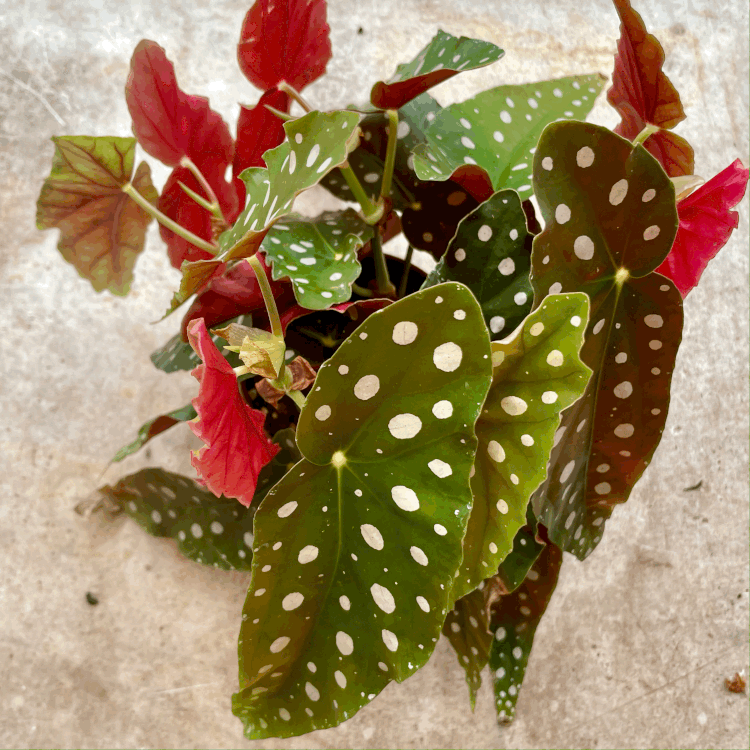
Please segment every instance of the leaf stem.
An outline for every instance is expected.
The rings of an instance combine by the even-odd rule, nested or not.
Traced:
[[[156,208],[139,193],[132,184],[129,182],[122,186],[122,191],[131,197],[140,207],[161,224],[174,233],[201,249],[213,255],[217,253],[219,249],[216,245],[205,240],[186,229],[168,217]]]
[[[306,402],[306,398],[302,392],[297,390],[291,390],[286,393],[295,403],[301,411],[304,407]]]
[[[283,331],[274,297],[264,269],[256,254],[248,259],[248,261],[256,275],[268,314],[272,329],[272,333],[277,336],[283,338]]]
[[[286,82],[283,81],[278,84],[277,88],[287,94],[299,104],[308,113],[314,110],[313,109],[300,93]]]
[[[352,291],[358,295],[362,297],[370,298],[374,296],[371,290],[362,287],[355,283],[352,283]]]
[[[285,122],[294,120],[299,119],[294,116],[283,111],[275,108],[267,104],[264,104],[264,107],[270,112],[278,118]]]
[[[384,296],[391,297],[395,295],[395,288],[390,280],[386,262],[382,247],[382,242],[380,232],[380,228],[376,226],[374,234],[371,241],[375,264],[376,280],[376,287],[377,293]]]
[[[382,218],[383,214],[384,208],[382,203],[376,204],[368,197],[352,169],[348,163],[339,167],[340,170],[350,189],[361,208],[364,216],[364,220],[370,225],[374,225]]]
[[[209,211],[214,212],[214,205],[209,201],[204,198],[190,188],[181,181],[178,181],[178,184],[186,194],[202,207]]]
[[[382,198],[388,197],[390,193],[395,163],[397,140],[398,118],[398,114],[397,110],[390,109],[386,111],[389,122],[387,148],[380,194]]]
[[[635,138],[633,141],[633,146],[639,145],[643,145],[646,140],[653,134],[659,131],[661,129],[657,126],[652,124],[647,124],[639,134]]]
[[[211,211],[220,221],[226,221],[222,212],[216,195],[206,178],[192,160],[188,156],[183,156],[180,161],[180,165],[186,168],[193,174],[208,197],[210,205],[204,207]],[[191,190],[188,194],[195,199],[195,194]],[[183,189],[190,190],[183,185]]]
[[[398,291],[398,297],[402,299],[405,295],[411,264],[414,248],[411,244],[409,244],[407,250],[404,263],[404,267]]]

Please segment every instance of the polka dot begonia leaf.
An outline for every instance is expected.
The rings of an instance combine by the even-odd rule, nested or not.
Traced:
[[[529,279],[530,258],[525,246],[528,235],[525,215],[518,194],[513,190],[502,190],[481,204],[460,222],[444,256],[425,281],[423,288],[451,279],[467,285],[478,299],[492,339],[499,339],[515,329],[531,310],[533,295]]]
[[[493,381],[475,428],[479,444],[471,486],[474,502],[464,542],[464,559],[454,585],[453,596],[455,600],[474,590],[483,580],[497,571],[499,565],[511,551],[516,533],[525,524],[529,498],[545,477],[545,465],[559,421],[560,411],[581,397],[591,372],[578,357],[588,313],[588,299],[584,293],[549,296],[537,310],[530,314],[513,335],[500,342],[492,342]]]
[[[591,297],[591,313],[580,358],[594,371],[583,397],[563,414],[552,452],[550,472],[532,500],[535,513],[554,543],[583,560],[601,539],[602,526],[615,504],[624,502],[653,456],[664,428],[669,404],[670,383],[683,324],[682,299],[673,282],[654,272],[668,254],[674,240],[678,221],[673,185],[655,158],[641,146],[636,146],[604,128],[588,124],[563,122],[550,125],[540,140],[534,163],[535,190],[547,229],[533,239],[531,279],[537,306],[548,293],[584,291]]]
[[[246,205],[233,226],[219,236],[220,254],[214,259],[183,263],[180,289],[174,296],[168,314],[173,311],[200,289],[230,260],[252,256],[257,251],[269,226],[276,220],[291,211],[296,196],[316,184],[329,172],[346,161],[349,153],[356,147],[359,139],[358,124],[361,116],[353,111],[311,112],[283,124],[288,138],[279,146],[266,152],[263,157],[268,167],[251,167],[239,174],[246,187]]]
[[[545,611],[556,586],[562,561],[562,551],[554,545],[547,545],[530,569],[523,583],[513,592],[500,598],[492,607],[490,626],[493,636],[489,659],[489,666],[493,678],[496,709],[499,724],[506,725],[513,721],[518,694],[524,677],[536,629]]]
[[[457,601],[448,613],[443,628],[443,633],[456,652],[460,664],[465,671],[472,710],[475,710],[476,696],[481,684],[481,672],[487,664],[492,640],[492,634],[489,628],[488,606],[482,589],[477,589]]]
[[[501,86],[485,91],[464,102],[452,105],[441,110],[427,134],[427,144],[416,149],[414,157],[415,170],[420,179],[442,181],[448,179],[460,167],[467,164],[476,165],[486,170],[495,189],[514,188],[524,201],[532,195],[532,159],[541,133],[548,124],[558,119],[573,118],[584,119],[590,111],[606,80],[599,74],[570,77],[521,85]]]
[[[138,451],[144,445],[154,437],[178,423],[187,421],[195,418],[197,414],[191,403],[180,408],[154,418],[148,421],[142,425],[135,440],[120,449],[112,459],[112,462],[118,462]]]
[[[395,160],[390,197],[396,210],[402,211],[417,202],[420,182],[415,175],[412,153],[417,146],[426,142],[424,132],[442,107],[426,92],[399,108]],[[349,164],[367,195],[374,199],[380,195],[388,138],[388,119],[385,113],[378,111],[366,115],[360,123],[362,134],[359,145],[349,156]],[[339,170],[334,170],[321,180],[321,185],[341,199],[350,202],[355,200],[351,191]]]
[[[284,277],[291,278],[296,300],[302,307],[312,310],[324,309],[334,304],[345,302],[351,298],[351,286],[362,270],[357,257],[357,250],[373,237],[373,229],[365,223],[352,208],[341,212],[327,212],[314,218],[291,215],[274,224],[268,232],[260,248],[272,266],[273,279],[278,280]]]
[[[371,104],[381,109],[397,109],[434,86],[465,70],[473,70],[494,63],[504,55],[504,51],[492,43],[464,37],[457,38],[439,29],[433,38],[411,62],[398,65],[395,74],[387,81],[380,81],[373,86],[371,93]]]
[[[531,507],[527,507],[527,523],[518,530],[514,538],[512,550],[499,566],[497,575],[503,586],[508,592],[512,592],[522,583],[531,567],[544,549],[545,545],[537,540],[536,535],[533,530],[536,525]]]
[[[240,688],[233,698],[233,712],[243,720],[248,739],[291,736],[340,724],[375,697],[391,680],[402,681],[425,664],[434,647],[451,602],[450,587],[461,559],[461,544],[471,506],[469,476],[476,449],[474,425],[491,380],[490,344],[477,302],[465,286],[450,282],[411,295],[368,317],[321,368],[298,422],[297,443],[304,458],[268,494],[256,516],[253,572],[239,642]]]

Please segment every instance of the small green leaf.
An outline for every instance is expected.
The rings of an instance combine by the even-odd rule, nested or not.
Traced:
[[[512,188],[525,200],[532,195],[532,159],[541,133],[549,123],[562,118],[584,119],[590,111],[606,79],[599,74],[564,78],[521,85],[501,86],[483,92],[464,102],[449,106],[439,113],[427,135],[428,145],[416,148],[414,163],[419,179],[444,181],[465,164],[475,164],[486,170],[495,189]]]
[[[129,444],[120,449],[112,459],[112,462],[118,462],[137,451],[155,436],[165,431],[176,424],[196,418],[197,414],[192,405],[188,404],[178,409],[154,418],[143,424],[139,430],[136,439]]]
[[[562,561],[562,550],[551,544],[546,547],[529,571],[522,585],[511,594],[502,596],[492,609],[491,628],[494,635],[489,660],[490,669],[493,675],[495,699],[499,725],[507,725],[513,721],[516,703],[526,670],[535,632],[548,604],[556,586]]]
[[[534,162],[534,184],[546,230],[534,238],[532,256],[532,282],[537,306],[548,293],[583,291],[591,298],[591,315],[580,356],[594,373],[582,398],[564,413],[551,455],[551,469],[532,500],[537,519],[548,528],[550,540],[583,560],[601,539],[603,525],[617,503],[624,503],[652,457],[661,438],[669,408],[670,385],[683,325],[682,297],[672,282],[654,271],[670,252],[678,227],[674,187],[656,159],[646,150],[597,125],[562,121],[549,126],[540,139]]]
[[[422,289],[452,279],[468,286],[479,302],[492,339],[496,341],[515,329],[531,310],[533,295],[529,279],[530,257],[525,247],[528,235],[526,220],[519,196],[513,189],[498,192],[475,209],[462,220],[444,256],[427,278]]]
[[[152,218],[121,190],[129,181],[150,204],[157,204],[158,194],[151,181],[149,164],[142,162],[133,177],[136,138],[74,136],[52,137],[56,147],[50,174],[42,187],[37,206],[37,225],[39,229],[60,228],[58,249],[67,262],[71,262],[82,277],[88,279],[97,293],[106,289],[122,296],[129,291],[136,259],[144,247],[146,229]]]
[[[530,314],[512,336],[492,344],[493,381],[475,428],[479,443],[474,473],[471,484],[474,502],[464,542],[464,560],[454,586],[454,598],[458,599],[476,588],[484,579],[493,574],[511,550],[517,532],[526,522],[527,505],[532,494],[545,477],[545,468],[559,420],[560,411],[580,397],[589,379],[590,371],[578,358],[588,314],[588,299],[584,293],[548,296],[537,310]]]
[[[357,250],[373,236],[373,229],[365,223],[352,208],[342,212],[326,212],[312,219],[294,215],[286,217],[282,223],[276,223],[268,232],[260,248],[272,266],[273,280],[289,277],[293,285],[295,297],[301,306],[311,310],[323,309],[349,300],[351,296],[351,286],[360,274],[361,267],[357,259]]]
[[[537,540],[534,530],[536,523],[530,504],[527,508],[526,525],[522,526],[517,532],[513,541],[513,548],[500,565],[498,571],[498,578],[506,592],[513,592],[523,581],[534,563],[546,546]]]
[[[295,735],[339,724],[376,696],[391,680],[403,681],[429,659],[451,603],[450,587],[461,558],[461,543],[471,502],[468,480],[476,444],[473,428],[491,377],[489,342],[475,298],[464,286],[450,282],[413,294],[370,316],[322,366],[299,419],[297,441],[304,458],[268,495],[256,515],[255,561],[240,634],[240,690],[233,698],[233,712],[243,720],[248,739]]]
[[[371,101],[373,106],[383,109],[397,109],[435,85],[452,77],[461,71],[477,69],[495,62],[504,55],[504,51],[489,42],[463,37],[457,38],[439,29],[437,33],[411,62],[398,65],[395,73],[388,81],[375,83],[371,92]]]

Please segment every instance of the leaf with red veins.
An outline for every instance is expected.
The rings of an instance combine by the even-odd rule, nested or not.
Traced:
[[[281,119],[267,109],[265,104],[281,111],[288,111],[290,101],[288,95],[275,89],[264,93],[255,107],[248,107],[241,105],[237,126],[237,137],[233,162],[233,182],[240,200],[240,205],[244,205],[246,194],[245,183],[238,177],[242,171],[251,167],[267,167],[262,155],[268,150],[274,148],[281,144],[286,136]]]
[[[200,381],[200,393],[192,402],[198,415],[197,419],[188,423],[191,429],[206,445],[197,452],[193,452],[191,460],[198,473],[200,482],[216,495],[237,498],[242,505],[249,506],[254,495],[260,470],[273,459],[279,449],[268,437],[263,429],[265,414],[250,407],[241,396],[235,375],[231,367],[215,346],[202,319],[197,319],[188,326],[188,336],[192,347],[204,362],[191,372]]]
[[[242,26],[237,52],[238,63],[243,73],[253,85],[264,91],[285,82],[299,91],[322,75],[332,54],[329,36],[330,29],[326,22],[326,0],[257,0],[245,16]]]
[[[679,176],[693,173],[694,155],[692,147],[681,137],[668,131],[686,118],[678,92],[662,70],[665,57],[662,46],[654,36],[648,33],[641,17],[630,5],[630,0],[613,0],[621,20],[621,34],[616,55],[612,86],[607,93],[608,102],[620,113],[622,120],[614,132],[632,141],[648,123],[664,129],[646,139],[645,146],[659,161],[670,176]]]
[[[243,314],[253,314],[256,327],[263,327],[263,319],[267,320],[267,316],[261,290],[251,266],[246,260],[242,260],[221,275],[213,278],[194,301],[184,317],[181,326],[183,337],[187,341],[188,326],[194,319],[203,318],[209,328]],[[271,281],[270,267],[263,262],[262,256],[257,256],[266,272],[277,306],[281,310],[282,321],[284,325],[284,313],[295,301],[292,284],[287,280]],[[308,314],[306,309],[303,314]]]
[[[737,205],[744,195],[747,187],[749,171],[738,158],[732,164],[677,204],[679,224],[675,241],[669,254],[663,263],[657,268],[657,272],[671,279],[679,290],[683,298],[695,287],[709,262],[727,242],[739,223],[739,214],[731,209]]]

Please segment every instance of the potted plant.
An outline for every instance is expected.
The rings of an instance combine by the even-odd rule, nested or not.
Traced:
[[[244,75],[264,92],[256,107],[241,109],[236,142],[206,99],[183,93],[163,48],[144,39],[133,54],[125,91],[135,137],[61,136],[38,202],[38,227],[60,227],[60,252],[98,290],[127,293],[149,221],[155,219],[182,281],[165,315],[182,314],[182,330],[151,356],[165,373],[191,369],[199,384],[193,402],[148,421],[113,460],[120,461],[175,424],[185,421],[205,445],[191,457],[200,483],[158,468],[145,469],[102,487],[98,506],[129,515],[150,534],[172,538],[185,555],[206,565],[252,573],[239,636],[239,687],[231,702],[250,739],[292,736],[339,724],[371,701],[392,681],[403,681],[427,662],[442,632],[456,651],[474,701],[485,665],[490,667],[499,723],[511,722],[537,625],[553,593],[565,550],[582,560],[596,548],[614,506],[627,500],[658,446],[669,406],[670,382],[683,326],[682,301],[736,226],[749,171],[738,160],[707,181],[693,175],[693,147],[671,129],[684,117],[679,96],[661,70],[664,52],[626,0],[615,0],[622,28],[608,100],[622,117],[614,131],[584,121],[607,80],[599,73],[494,88],[443,109],[427,91],[439,82],[500,60],[504,52],[492,43],[438,33],[415,58],[372,87],[368,102],[332,112],[308,103],[300,92],[323,74],[331,54],[324,2],[257,0],[243,21],[237,58]],[[307,217],[293,211],[296,197],[317,184],[358,207]],[[151,183],[147,162],[135,166],[136,144],[173,170],[160,196]],[[390,257],[383,245],[403,232],[410,246],[404,261]],[[438,263],[428,275],[411,266],[414,249],[428,251]]]

